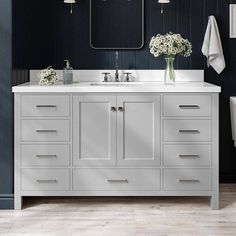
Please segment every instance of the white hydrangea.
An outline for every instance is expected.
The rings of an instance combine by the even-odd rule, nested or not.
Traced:
[[[150,53],[154,55],[154,57],[158,57],[162,55],[167,56],[172,56],[181,55],[185,57],[189,57],[192,53],[192,44],[188,41],[190,40],[185,39],[179,34],[168,33],[164,35],[162,35],[158,34],[157,36],[153,36],[151,39],[149,46],[150,50]]]
[[[47,68],[43,70],[42,69],[38,75],[39,80],[40,78],[39,84],[42,85],[51,85],[55,84],[55,83],[58,79],[58,75],[57,75],[55,70],[51,67],[51,66]]]

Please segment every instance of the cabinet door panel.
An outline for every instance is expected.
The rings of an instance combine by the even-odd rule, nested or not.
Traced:
[[[117,150],[118,158],[117,160],[119,165],[136,166],[144,166],[160,165],[160,96],[119,96],[117,102],[118,100],[118,107],[120,107],[117,114],[118,120],[117,128],[118,138],[118,143]]]
[[[74,112],[73,117],[74,121],[73,142],[73,154],[74,164],[86,166],[113,165],[116,163],[116,112],[111,109],[112,107],[116,107],[116,96],[79,96],[74,98]]]

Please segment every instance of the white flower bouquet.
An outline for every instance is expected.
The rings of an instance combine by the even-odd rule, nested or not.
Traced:
[[[151,39],[149,46],[150,50],[150,53],[154,55],[154,57],[158,57],[162,55],[164,55],[166,61],[165,80],[165,84],[174,84],[175,82],[175,77],[174,64],[175,56],[180,55],[185,57],[189,57],[191,55],[192,51],[192,46],[190,42],[186,39],[185,39],[179,34],[168,33],[164,35],[162,35],[158,34],[157,36],[153,36]]]
[[[182,55],[180,56],[188,57],[191,55],[192,51],[192,46],[190,42],[186,39],[185,39],[179,34],[168,33],[164,35],[162,35],[158,34],[157,36],[153,36],[151,39],[149,46],[151,54],[153,54],[155,58],[156,57],[163,55],[167,57],[173,57],[177,55]]]
[[[40,78],[39,84],[42,85],[51,85],[55,84],[55,83],[58,79],[58,75],[57,75],[55,70],[51,67],[51,66],[47,68],[43,70],[42,69],[38,75],[39,80]]]

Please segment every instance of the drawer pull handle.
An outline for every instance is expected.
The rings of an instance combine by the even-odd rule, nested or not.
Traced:
[[[184,134],[192,134],[190,133],[197,134],[201,132],[198,130],[179,130],[179,133]]]
[[[58,106],[54,105],[36,105],[37,108],[56,108]]]
[[[36,155],[36,157],[41,158],[57,158],[57,155]]]
[[[200,156],[198,155],[179,155],[179,158],[183,159],[187,159],[200,158]]]
[[[178,182],[183,183],[198,183],[201,181],[198,179],[178,179]]]
[[[179,108],[182,109],[200,109],[200,106],[198,105],[179,105]]]
[[[117,179],[118,180],[114,179],[108,179],[107,182],[112,183],[126,183],[130,182],[126,179],[119,179],[121,180]]]
[[[56,179],[52,180],[43,180],[37,179],[36,182],[41,183],[57,183],[58,181]]]
[[[37,133],[55,133],[58,131],[56,130],[36,130]]]

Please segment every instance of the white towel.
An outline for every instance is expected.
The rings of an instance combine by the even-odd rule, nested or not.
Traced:
[[[214,16],[210,16],[206,31],[204,40],[202,48],[202,53],[207,57],[207,61],[208,67],[211,66],[213,67],[215,71],[219,74],[223,71],[226,65],[220,36],[218,26],[216,20]]]

